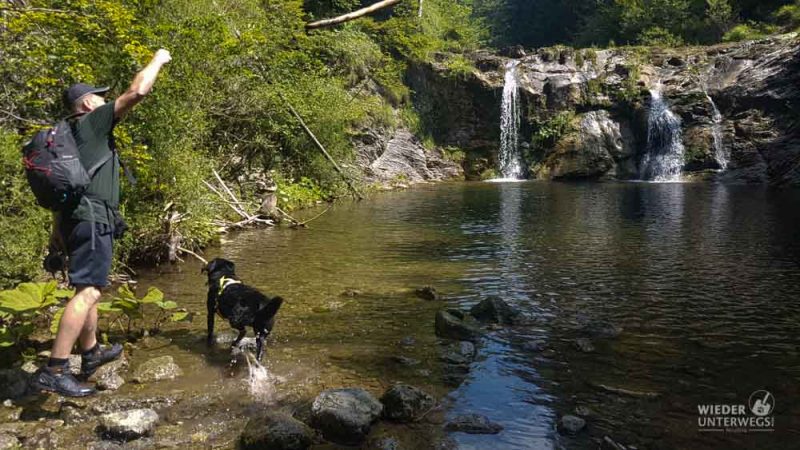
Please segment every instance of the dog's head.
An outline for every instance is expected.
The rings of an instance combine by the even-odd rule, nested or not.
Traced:
[[[235,264],[231,261],[221,258],[215,258],[204,267],[201,269],[201,273],[207,272],[208,274],[209,281],[216,279],[218,279],[223,276],[235,276]]]

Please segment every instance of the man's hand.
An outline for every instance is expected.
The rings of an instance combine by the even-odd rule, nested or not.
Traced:
[[[169,63],[172,59],[170,52],[167,50],[162,48],[157,51],[153,57],[153,61],[159,64],[163,65]]]
[[[154,55],[149,64],[141,71],[136,75],[129,89],[116,100],[114,108],[115,118],[120,119],[124,116],[150,92],[162,66],[170,62],[172,58],[169,51],[165,49],[159,49]]]

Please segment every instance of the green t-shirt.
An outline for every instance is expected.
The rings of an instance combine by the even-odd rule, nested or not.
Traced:
[[[93,221],[104,224],[114,224],[111,209],[115,210],[119,207],[120,185],[119,173],[120,165],[118,156],[114,153],[112,158],[104,164],[95,172],[85,196],[73,211],[71,217],[77,220]],[[111,152],[110,143],[115,122],[114,111],[114,101],[111,101],[82,116],[76,121],[72,121],[72,130],[80,155],[80,161],[87,170],[92,167]],[[92,218],[89,202],[94,213]]]

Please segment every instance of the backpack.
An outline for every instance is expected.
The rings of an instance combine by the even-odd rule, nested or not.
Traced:
[[[88,187],[93,176],[100,167],[113,157],[113,153],[109,152],[108,156],[103,158],[88,170],[81,164],[79,151],[67,118],[59,122],[50,129],[38,132],[22,149],[22,153],[26,176],[30,186],[39,205],[53,211],[62,211],[77,204]]]

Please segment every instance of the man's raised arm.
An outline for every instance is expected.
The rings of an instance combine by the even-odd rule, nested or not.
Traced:
[[[148,65],[137,74],[128,90],[115,100],[114,111],[115,118],[120,119],[125,115],[149,93],[163,65],[171,61],[171,56],[168,50],[163,49],[159,49],[154,56]]]

